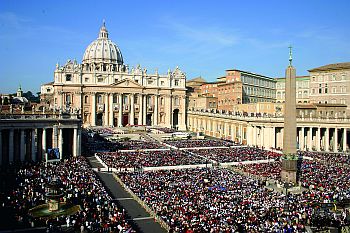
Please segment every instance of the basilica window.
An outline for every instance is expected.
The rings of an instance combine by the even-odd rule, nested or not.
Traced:
[[[67,94],[69,95],[66,95],[66,104],[71,104],[71,95]]]
[[[164,106],[164,98],[162,96],[160,100],[162,106],[163,104]]]
[[[161,81],[161,86],[164,86],[164,81]]]
[[[175,86],[179,86],[179,80],[175,80]]]
[[[148,83],[149,85],[153,84],[153,80],[152,79],[148,79]]]
[[[72,75],[70,74],[66,74],[66,81],[71,81],[72,77]]]
[[[84,103],[87,104],[88,102],[88,96],[85,96],[84,99]]]
[[[97,77],[97,82],[103,82],[103,77]]]
[[[178,106],[179,104],[179,98],[177,97],[176,96],[174,102],[175,100],[175,105]]]
[[[98,95],[97,98],[97,102],[98,104],[102,104],[102,95]]]

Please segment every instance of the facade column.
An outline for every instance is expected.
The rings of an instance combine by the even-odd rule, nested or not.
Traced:
[[[80,156],[81,154],[81,130],[79,127],[77,130],[77,139],[76,143],[77,149],[77,156]]]
[[[181,96],[180,99],[180,106],[179,110],[181,111],[179,111],[180,115],[179,113],[178,129],[181,130],[186,130],[186,100],[185,96]]]
[[[325,151],[329,151],[329,129],[327,126],[325,134]]]
[[[157,94],[153,97],[155,98],[154,107],[155,105],[154,110],[154,120],[153,125],[158,125],[158,118],[159,114],[158,109],[158,94]]]
[[[138,96],[139,108],[138,121],[138,125],[143,125],[143,94],[139,94]]]
[[[47,148],[46,143],[46,128],[43,128],[42,137],[42,149],[44,158],[42,158],[45,162],[46,160],[46,156],[47,150],[46,146]]]
[[[132,93],[130,95],[130,116],[129,123],[130,125],[134,125],[134,117],[135,119],[134,110],[134,95],[136,94]]]
[[[166,110],[166,127],[172,128],[173,127],[172,120],[172,95],[170,94],[171,95],[167,95],[165,98],[166,106],[165,104],[166,108],[165,108]]]
[[[312,127],[309,127],[309,130],[307,132],[307,147],[309,151],[312,151]]]
[[[110,125],[109,122],[109,110],[110,112],[109,107],[108,101],[109,99],[109,94],[107,93],[105,93],[104,108],[105,108],[104,111],[104,126],[108,126]]]
[[[239,143],[242,143],[243,141],[242,125],[243,124],[239,124],[239,132],[238,130],[239,138]]]
[[[344,128],[343,131],[343,143],[342,148],[343,152],[346,152],[347,148],[347,128]]]
[[[77,155],[77,146],[78,148],[77,143],[77,128],[74,128],[73,131],[73,157],[76,157]]]
[[[231,124],[231,140],[234,141],[235,141],[235,125],[233,124]]]
[[[229,135],[229,126],[227,122],[226,123],[225,121],[224,126],[225,132],[224,130],[225,139],[227,139]]]
[[[21,162],[25,161],[25,131],[24,129],[20,129],[20,160]]]
[[[37,130],[33,129],[31,131],[31,157],[32,161],[34,161],[35,163],[36,159],[36,150],[35,137],[36,131]]]
[[[109,124],[110,126],[114,126],[114,113],[113,98],[113,93],[110,93],[109,98]]]
[[[8,146],[9,150],[9,163],[12,163],[14,160],[14,129],[10,129],[9,132],[9,142]]]
[[[58,149],[59,147],[60,161],[63,157],[63,129],[61,128],[59,128],[58,132],[59,130],[59,132]]]
[[[252,146],[256,146],[256,132],[257,130],[255,125],[253,125],[252,128]]]
[[[316,141],[316,150],[318,151],[322,150],[320,148],[321,134],[321,129],[319,126],[317,130]]]
[[[142,117],[143,125],[147,125],[146,119],[147,113],[147,97],[149,96],[145,95],[143,97],[143,113]]]
[[[333,150],[334,152],[338,152],[338,128],[335,128],[334,131],[334,145]]]
[[[123,102],[122,95],[120,92],[118,95],[118,98],[119,109],[118,116],[118,127],[122,127],[122,121],[123,111],[123,107],[122,100]]]
[[[91,126],[96,126],[96,93],[93,93],[92,95],[92,99],[91,114],[91,118],[90,120]]]
[[[2,131],[0,128],[0,165],[2,165],[3,157],[3,152],[2,137]]]

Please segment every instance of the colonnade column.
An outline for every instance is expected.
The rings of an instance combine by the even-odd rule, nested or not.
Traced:
[[[343,131],[343,143],[342,150],[345,152],[347,149],[347,128],[344,128]]]
[[[63,150],[62,152],[63,148],[63,130],[61,127],[59,130],[59,138],[58,143],[60,158],[61,160],[63,157]]]
[[[300,148],[301,150],[305,150],[305,135],[304,137],[305,133],[304,130],[306,129],[303,127],[301,127],[301,133],[300,144]]]
[[[134,93],[132,93],[130,97],[130,118],[129,123],[130,125],[134,125],[134,117],[135,119],[134,110]]]
[[[122,114],[123,116],[122,112],[123,113],[122,94],[119,94],[118,97],[119,110],[118,115],[118,127],[122,127]]]
[[[3,152],[2,139],[2,132],[0,128],[0,165],[2,165],[3,155],[2,150]]]
[[[249,125],[247,127],[247,145],[253,145],[253,126]],[[234,129],[235,131],[235,126]]]
[[[316,141],[317,141],[316,144],[316,150],[319,151],[320,151],[320,147],[321,133],[321,129],[319,126],[317,130]]]
[[[9,150],[9,163],[12,163],[14,160],[14,129],[10,129],[9,132],[9,142],[8,146]]]
[[[44,156],[43,160],[46,160],[46,157],[45,156],[47,152],[46,143],[46,128],[43,128],[42,137],[42,146],[43,156]]]
[[[326,128],[325,137],[325,151],[329,151],[329,128]]]
[[[31,155],[32,161],[36,161],[36,150],[35,145],[36,147],[35,142],[35,135],[36,131],[37,130],[33,129],[31,131]]]
[[[235,134],[236,130],[235,129],[235,125],[233,124],[231,124],[231,140],[234,141],[235,141]]]
[[[112,92],[109,96],[109,125],[114,126],[114,116],[113,101],[113,94]]]
[[[147,124],[146,120],[147,112],[147,95],[144,95],[143,98],[143,113],[142,117],[143,125],[146,125]]]
[[[276,127],[271,127],[271,132],[272,130],[271,136],[272,134],[271,142],[271,146],[274,148],[276,148],[275,137],[276,139],[275,128]]]
[[[243,128],[242,124],[239,124],[239,143],[242,143],[243,141],[243,132],[242,128]]]
[[[154,107],[155,105],[154,110],[154,120],[153,125],[158,125],[158,114],[159,116],[158,109],[158,94],[155,95],[155,100]]]
[[[92,104],[91,108],[92,106],[91,113],[91,120],[90,118],[91,124],[92,126],[96,126],[96,93],[93,93],[92,96]]]
[[[312,148],[312,127],[309,127],[309,129],[307,133],[307,147],[311,152]]]
[[[77,128],[74,128],[73,131],[73,157],[76,157],[77,155]]]
[[[334,131],[334,146],[333,150],[334,152],[338,152],[338,128],[335,128]]]
[[[20,129],[20,161],[25,161],[25,131],[24,129]]]
[[[104,108],[105,108],[104,111],[104,124],[105,126],[109,126],[110,125],[109,122],[109,106],[108,102],[109,98],[108,93],[105,93],[105,99],[104,103],[105,101]]]

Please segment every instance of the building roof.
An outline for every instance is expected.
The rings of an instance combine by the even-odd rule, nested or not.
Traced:
[[[246,71],[235,69],[228,69],[225,71],[236,71],[247,74],[255,76],[257,76],[270,79],[275,79],[264,75],[258,74],[252,72]]]
[[[350,62],[343,62],[345,63],[340,63],[330,64],[315,68],[308,70],[310,72],[322,71],[337,70],[346,69],[350,69]]]
[[[48,85],[53,85],[54,83],[54,81],[47,83],[41,85],[41,86]]]
[[[303,80],[309,80],[310,78],[310,76],[296,76],[296,80],[300,80],[298,81]],[[285,82],[285,79],[287,78],[283,77],[275,77],[277,78],[273,78],[278,82]]]

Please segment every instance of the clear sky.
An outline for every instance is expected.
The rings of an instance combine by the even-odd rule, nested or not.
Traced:
[[[14,93],[21,83],[23,91],[30,90],[35,93],[40,90],[40,85],[52,81],[56,62],[63,64],[69,59],[76,59],[79,63],[87,46],[95,39],[104,18],[110,39],[114,41],[122,51],[124,62],[130,66],[140,65],[153,73],[156,68],[161,73],[166,73],[168,68],[173,69],[178,65],[187,75],[187,80],[200,76],[211,82],[224,74],[226,69],[239,69],[273,77],[282,77],[288,62],[288,45],[293,44],[293,63],[297,70],[297,75],[307,75],[309,69],[328,64],[350,61],[350,1],[297,0],[261,0],[249,1],[235,0],[219,1],[190,0],[104,1],[78,1],[0,0],[0,93]]]

